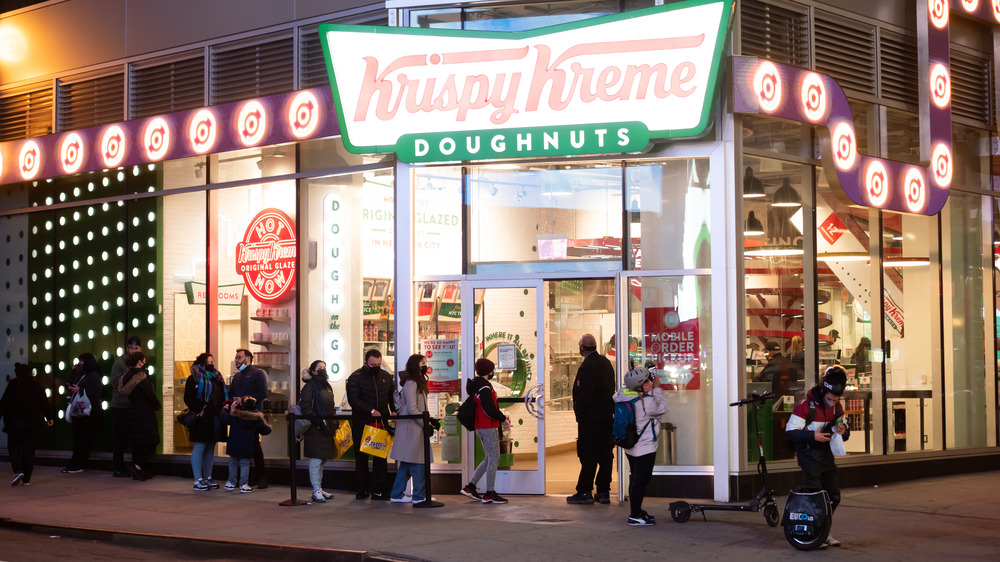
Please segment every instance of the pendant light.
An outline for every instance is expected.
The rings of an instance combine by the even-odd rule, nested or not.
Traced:
[[[744,189],[743,198],[760,198],[765,196],[765,193],[762,181],[754,176],[752,167],[746,167],[744,181]]]
[[[791,187],[789,177],[783,178],[781,187],[775,192],[772,203],[772,206],[777,207],[801,207],[801,200],[797,192]]]
[[[765,234],[763,225],[760,220],[756,218],[753,211],[750,211],[745,222],[745,226],[744,235],[749,236],[757,236]]]

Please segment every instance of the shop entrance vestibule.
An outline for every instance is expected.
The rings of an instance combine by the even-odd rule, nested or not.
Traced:
[[[572,387],[581,358],[577,343],[584,333],[592,333],[600,343],[598,351],[615,363],[615,299],[614,278],[602,279],[560,279],[470,280],[463,291],[463,301],[474,303],[473,310],[463,322],[463,341],[474,342],[474,353],[463,353],[462,362],[465,381],[473,375],[476,358],[487,357],[497,365],[493,382],[500,408],[511,419],[511,429],[502,434],[500,464],[495,488],[501,493],[538,494],[574,494],[579,468],[575,446],[577,431],[572,399]],[[477,442],[474,448],[472,433],[467,433],[462,451],[475,451],[475,456],[463,454],[464,478],[470,477],[483,454]]]

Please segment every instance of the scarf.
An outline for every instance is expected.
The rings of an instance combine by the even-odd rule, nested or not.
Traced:
[[[204,368],[197,366],[200,372],[197,378],[197,385],[196,396],[202,403],[207,405],[210,401],[213,390],[214,383],[213,382],[219,375],[218,371],[211,372]],[[224,401],[229,400],[228,391],[223,384],[224,397]]]

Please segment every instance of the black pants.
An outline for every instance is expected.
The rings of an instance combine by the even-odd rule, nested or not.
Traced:
[[[265,463],[260,439],[258,436],[255,446],[253,461],[254,469],[256,472],[256,486],[267,485],[267,479]]]
[[[8,450],[12,469],[14,474],[20,473],[24,474],[22,482],[29,483],[33,469],[35,454],[35,450],[39,433],[37,427],[24,430],[9,430],[8,437]]]
[[[576,489],[580,493],[590,493],[596,486],[596,493],[610,493],[610,485],[612,480],[613,460],[613,443],[611,431],[591,431],[580,428],[578,432],[577,445],[577,454],[581,463],[581,468]]]
[[[85,469],[95,440],[100,431],[101,421],[97,414],[93,414],[89,416],[77,417],[73,417],[71,425],[73,440],[73,453],[68,466],[75,469]]]
[[[113,426],[112,446],[113,456],[113,470],[117,472],[127,472],[124,461],[124,455],[128,445],[129,439],[129,423],[128,408],[110,408]]]
[[[132,451],[132,463],[144,471],[148,472],[147,461],[154,451],[157,445],[147,445],[133,444]]]
[[[822,489],[826,490],[830,498],[832,508],[834,511],[840,502],[840,492],[838,480],[838,470],[835,465],[831,466],[816,464],[801,466],[803,477],[802,488]]]
[[[365,424],[352,420],[351,425],[355,451],[355,472],[357,491],[362,492],[372,492],[380,494],[387,494],[387,459],[382,458],[363,453],[358,450],[362,440]],[[369,475],[368,464],[369,457],[373,464]]]
[[[642,510],[642,503],[644,499],[645,489],[650,481],[655,462],[655,451],[648,454],[636,457],[626,455],[630,469],[630,482],[629,486],[630,516],[638,517]]]

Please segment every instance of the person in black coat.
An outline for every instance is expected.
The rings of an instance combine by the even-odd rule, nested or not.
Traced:
[[[234,361],[237,371],[232,377],[230,383],[230,395],[234,397],[251,396],[255,399],[258,408],[262,408],[264,403],[268,396],[268,377],[265,371],[253,365],[253,353],[247,349],[239,348],[236,353]],[[264,457],[259,437],[253,453],[253,465],[257,474],[256,483],[258,489],[268,488]]]
[[[384,422],[395,409],[395,405],[391,399],[396,386],[391,374],[381,369],[382,355],[377,349],[370,349],[365,353],[365,365],[351,374],[346,381],[346,394],[352,410],[351,430],[355,448],[355,465],[357,488],[356,499],[364,499],[371,495],[372,500],[389,500],[387,485],[387,459],[372,456],[372,470],[370,475],[368,469],[368,461],[369,455],[358,450],[365,426],[379,420]]]
[[[567,504],[593,504],[595,499],[590,490],[596,487],[596,501],[610,504],[610,488],[612,477],[613,451],[613,426],[615,382],[614,368],[608,359],[596,351],[596,338],[590,334],[584,334],[579,341],[579,352],[584,359],[579,368],[574,383],[572,396],[575,416],[578,425],[577,454],[581,464],[576,494],[567,497]]]
[[[226,386],[220,373],[215,369],[213,356],[207,353],[202,353],[196,359],[191,368],[191,374],[185,381],[184,403],[190,411],[197,414],[194,424],[189,431],[193,447],[191,458],[195,491],[206,491],[220,487],[211,480],[214,461],[216,442],[226,439],[224,427],[217,418],[223,404],[228,398]]]
[[[226,484],[226,489],[230,491],[235,490],[238,481],[240,493],[249,493],[253,491],[249,484],[249,471],[250,459],[254,454],[255,445],[260,441],[258,435],[267,435],[271,433],[272,428],[264,419],[263,414],[257,409],[257,400],[251,396],[236,397],[228,407],[224,406],[220,414],[220,420],[229,427],[227,446],[227,453],[230,457],[229,468],[229,477]]]
[[[77,393],[83,391],[91,403],[91,411],[89,415],[83,416],[72,416],[67,421],[71,423],[73,439],[73,454],[67,467],[62,470],[63,473],[82,473],[86,467],[93,444],[101,429],[101,382],[102,376],[95,356],[88,352],[80,355],[72,369],[67,389],[72,399]]]
[[[148,373],[144,368],[146,362],[144,354],[137,352],[130,355],[126,362],[130,369],[119,380],[119,394],[129,397],[129,438],[133,444],[132,463],[128,468],[135,480],[148,480],[152,476],[148,470],[147,461],[160,441],[159,427],[156,413],[161,407]]]
[[[14,476],[10,486],[29,485],[33,469],[36,443],[43,424],[52,427],[54,418],[53,408],[50,401],[46,398],[44,388],[34,379],[31,367],[25,364],[15,363],[15,379],[9,382],[0,401],[0,416],[4,421],[3,431],[8,434],[8,451]]]
[[[338,420],[325,420],[324,417],[336,414],[336,403],[333,390],[330,384],[325,361],[315,360],[302,374],[303,386],[300,397],[299,404],[303,415],[310,417],[311,425],[304,435],[303,455],[309,459],[309,468],[310,482],[313,488],[312,501],[320,503],[333,498],[333,494],[322,489],[323,466],[328,459],[336,458],[337,454],[334,438],[335,431],[339,426]]]

